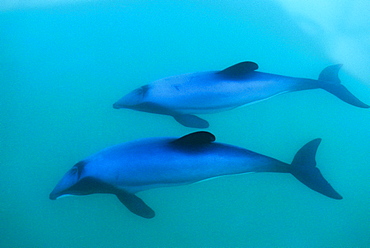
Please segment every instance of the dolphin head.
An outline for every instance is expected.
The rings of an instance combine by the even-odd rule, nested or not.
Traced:
[[[80,180],[83,176],[84,172],[84,168],[86,164],[86,162],[82,161],[74,165],[63,177],[55,187],[53,191],[50,193],[49,198],[53,200],[65,195],[83,195],[87,194],[79,184]]]
[[[147,218],[153,218],[155,215],[154,211],[148,206],[137,196],[122,189],[116,188],[115,186],[103,181],[103,180],[98,178],[101,176],[91,176],[91,167],[94,167],[94,162],[90,161],[80,161],[71,168],[63,177],[58,183],[48,197],[52,200],[55,200],[61,197],[71,195],[87,195],[97,193],[105,193],[112,194],[116,195],[120,202],[126,206],[130,211],[142,217]]]
[[[86,170],[86,166],[89,164],[88,161],[80,161],[71,168],[63,177],[58,183],[48,197],[52,200],[55,200],[63,196],[72,195],[87,195],[97,193],[116,193],[117,190],[114,186],[110,185],[95,177],[90,175]]]
[[[148,86],[150,85],[145,85],[141,87],[134,90],[123,97],[113,104],[113,108],[117,109],[122,108],[136,109],[136,106],[142,104],[147,94],[150,87]]]

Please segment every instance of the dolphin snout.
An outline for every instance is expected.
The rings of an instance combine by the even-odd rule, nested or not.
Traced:
[[[116,102],[116,103],[113,104],[113,108],[116,109],[117,109],[121,108],[121,105]]]
[[[113,108],[116,109],[124,108],[128,107],[132,105],[130,101],[127,100],[127,97],[124,97],[120,99],[113,104]]]
[[[56,200],[58,197],[59,196],[55,193],[54,192],[54,191],[50,193],[49,198],[51,200]]]
[[[113,108],[117,109],[122,108],[132,108],[142,103],[143,103],[143,99],[145,95],[146,95],[149,88],[147,85],[140,88],[134,90],[123,97],[117,101],[113,104]]]

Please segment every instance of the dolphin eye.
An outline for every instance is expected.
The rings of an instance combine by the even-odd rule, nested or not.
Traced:
[[[149,85],[145,85],[143,86],[138,89],[137,88],[137,93],[142,95],[145,96],[149,89]]]
[[[77,172],[78,178],[80,178],[82,173],[84,169],[84,167],[86,164],[86,162],[85,161],[81,161],[79,162],[72,167],[71,172],[71,173],[76,174]]]

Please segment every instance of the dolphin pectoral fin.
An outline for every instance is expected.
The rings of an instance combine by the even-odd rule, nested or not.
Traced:
[[[133,213],[144,218],[145,218],[149,219],[154,217],[155,216],[155,212],[141,199],[135,195],[124,191],[119,191],[116,195],[119,200],[123,204]]]
[[[248,62],[241,62],[218,72],[217,73],[217,74],[227,78],[235,79],[242,78],[248,74],[250,72],[254,71],[258,69],[258,65],[256,63],[247,61]]]
[[[177,115],[173,115],[174,119],[181,124],[187,127],[196,128],[207,128],[209,127],[209,123],[205,120],[198,117],[198,116],[187,114],[179,114]]]

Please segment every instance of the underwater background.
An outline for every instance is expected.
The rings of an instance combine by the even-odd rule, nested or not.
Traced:
[[[78,161],[108,146],[144,137],[163,136],[181,136],[196,130],[184,127],[169,117],[122,109],[113,109],[112,104],[128,92],[151,81],[171,75],[208,70],[220,70],[242,61],[253,61],[259,64],[260,71],[284,75],[316,79],[323,68],[331,64],[344,63],[339,76],[345,86],[363,102],[370,104],[370,0],[315,0],[303,1],[281,0],[222,0],[146,1],[142,0],[114,1],[25,1],[3,0],[0,4],[0,80],[1,84],[0,193],[0,247],[370,247],[370,241],[370,110],[354,107],[319,89],[281,95],[262,102],[225,112],[200,116],[210,122],[209,131],[216,135],[217,141],[235,145],[290,163],[297,149],[314,138],[323,138],[317,154],[317,163],[324,176],[342,196],[343,200],[333,200],[310,190],[289,174],[261,173],[225,177],[185,186],[154,189],[137,194],[157,212],[154,219],[143,219],[131,213],[112,195],[96,195],[63,198],[56,201],[49,200],[49,194],[61,177]]]

